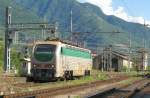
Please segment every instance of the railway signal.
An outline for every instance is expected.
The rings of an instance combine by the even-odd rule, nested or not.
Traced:
[[[12,23],[11,20],[11,15],[12,17],[11,11],[11,7],[7,7],[6,10],[6,17],[5,22],[6,20],[5,25],[5,51],[4,55],[5,53],[4,58],[4,71],[6,72],[10,72],[11,63],[10,61],[11,57],[10,59],[11,48],[11,45],[13,41],[13,37],[16,31],[36,30],[47,30],[54,34],[56,30],[56,26],[48,23]],[[44,25],[44,27],[42,26],[39,25]]]
[[[26,45],[26,47],[24,47],[24,57],[27,58],[29,57],[29,49]]]

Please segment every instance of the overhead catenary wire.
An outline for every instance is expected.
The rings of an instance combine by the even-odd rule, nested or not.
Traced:
[[[146,29],[142,32],[140,33],[143,33],[143,40],[142,44],[144,44],[141,46],[144,46],[140,49],[144,49],[143,50],[142,54],[140,55],[146,55],[146,53],[144,51],[147,51],[147,40],[148,42],[147,38],[148,40],[147,35],[147,24],[145,23],[145,19],[143,19],[143,21],[144,25],[143,23],[144,28],[142,29]],[[144,65],[147,63],[145,63],[146,57],[142,57],[141,59],[142,63],[140,66],[142,65],[142,67],[141,68],[143,69],[141,70],[145,70],[142,68],[143,67],[148,65]],[[131,14],[135,15],[129,8],[126,4],[127,3],[123,0],[122,0],[124,4],[127,8]],[[136,28],[135,27],[135,29],[136,29]],[[135,32],[134,31],[134,33],[135,33]]]

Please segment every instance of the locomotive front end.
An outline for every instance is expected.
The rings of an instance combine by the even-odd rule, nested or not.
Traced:
[[[55,64],[56,60],[55,52],[56,50],[56,45],[50,44],[36,44],[33,50],[32,59],[32,66],[31,70],[32,76],[34,80],[41,80],[45,81],[49,80],[54,79],[56,71],[56,62]]]

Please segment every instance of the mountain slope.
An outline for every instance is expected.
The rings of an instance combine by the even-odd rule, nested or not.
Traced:
[[[69,31],[70,25],[70,12],[72,9],[73,13],[73,31],[88,32],[92,32],[91,37],[87,38],[90,40],[105,42],[108,41],[109,44],[109,42],[107,38],[106,41],[103,40],[106,38],[102,37],[100,33],[98,36],[100,37],[97,37],[95,32],[101,32],[103,31],[108,32],[106,31],[110,32],[118,30],[123,31],[119,28],[109,23],[103,19],[106,15],[104,15],[102,11],[97,7],[87,3],[82,4],[78,2],[75,0],[37,0],[16,0],[17,5],[18,4],[20,4],[23,6],[27,9],[34,11],[38,16],[43,18],[46,17],[46,19],[50,22],[58,22],[59,24],[60,31]],[[125,34],[121,34],[119,35],[125,36]],[[120,38],[123,39],[125,39],[125,37]],[[106,36],[108,36],[107,33]],[[94,40],[93,38],[94,36]],[[32,4],[33,3],[35,4]],[[100,17],[101,16],[103,17]]]
[[[69,31],[70,25],[70,12],[72,9],[73,15],[72,13],[73,19],[73,31],[77,31],[81,32],[81,35],[85,35],[82,33],[86,32],[90,32],[90,33],[87,37],[87,42],[91,43],[95,48],[97,45],[97,43],[101,44],[105,43],[106,44],[113,44],[115,43],[128,44],[129,31],[132,35],[133,43],[136,47],[141,45],[141,39],[144,34],[146,34],[146,36],[150,36],[149,32],[150,30],[139,24],[127,22],[121,19],[114,16],[108,16],[103,13],[100,8],[91,4],[87,3],[80,3],[75,0],[12,0],[1,0],[2,3],[0,3],[0,9],[6,7],[4,6],[10,5],[14,8],[14,12],[13,15],[16,16],[12,19],[18,22],[22,21],[24,22],[28,22],[28,21],[32,22],[43,21],[45,17],[47,21],[51,23],[58,22],[60,31],[62,32]],[[99,32],[112,32],[115,31],[119,31],[123,32],[119,34],[102,34]],[[2,13],[3,16],[0,15],[0,22],[4,22],[2,17],[4,17],[4,13]],[[66,36],[66,33],[61,35]]]

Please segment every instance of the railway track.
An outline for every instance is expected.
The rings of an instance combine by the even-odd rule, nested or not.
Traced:
[[[103,86],[109,84],[114,84],[118,82],[120,82],[124,80],[127,80],[132,77],[124,76],[116,76],[118,77],[114,77],[107,80],[96,81],[94,82],[87,83],[76,85],[66,85],[61,87],[55,87],[53,88],[45,87],[52,84],[53,86],[53,83],[47,83],[43,85],[40,85],[40,83],[35,83],[31,82],[25,83],[14,84],[13,86],[21,88],[33,88],[45,86],[44,88],[38,89],[32,89],[27,91],[21,92],[16,92],[2,95],[0,98],[55,98],[56,94],[57,95],[66,95],[70,93],[70,92],[74,92],[81,91],[91,88],[97,88],[99,86]],[[126,85],[122,86],[122,85],[119,86],[120,88],[116,88],[106,91],[108,92],[103,93],[103,96],[103,97],[96,97],[98,98],[132,98],[134,94],[135,96],[135,92],[136,92],[140,89],[144,86],[143,81],[145,82],[144,83],[147,83],[148,80],[147,79],[145,80],[140,80],[140,81],[133,83],[134,85],[135,86],[131,85],[132,86]],[[143,83],[143,86],[139,86],[140,88],[135,88],[139,85],[141,85]],[[92,97],[87,97],[90,98],[97,98],[94,96],[95,97],[90,96]],[[62,97],[64,98],[69,98],[67,97]],[[62,98],[60,97],[56,97],[57,98]],[[73,97],[68,97],[71,98],[75,98]],[[106,95],[109,97],[104,96],[105,95]],[[101,96],[102,96],[102,95],[98,95]],[[67,82],[65,83],[67,84]],[[116,86],[118,87],[118,85]],[[132,88],[132,92],[131,90]],[[110,96],[111,93],[111,97]],[[130,97],[131,95],[132,97]],[[109,92],[109,95],[108,94]],[[122,97],[123,96],[125,97]]]
[[[128,77],[116,77],[118,78],[113,78],[108,80],[98,81],[93,82],[89,83],[82,84],[74,86],[69,85],[71,86],[59,87],[55,88],[43,89],[31,91],[19,93],[9,94],[1,96],[1,98],[51,98],[53,96],[67,93],[71,91],[72,92],[77,91],[91,87],[96,86],[113,83],[128,79]]]
[[[150,81],[149,79],[145,79],[143,80],[137,81],[130,85],[126,85],[125,87],[118,88],[114,88],[101,93],[99,93],[95,95],[94,95],[87,98],[150,98]]]
[[[130,97],[131,98],[150,98],[150,83],[149,83],[146,85],[141,89],[137,89]]]

